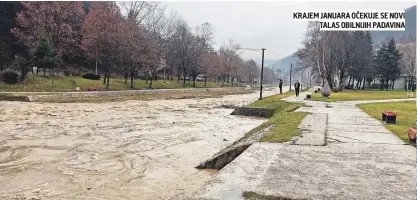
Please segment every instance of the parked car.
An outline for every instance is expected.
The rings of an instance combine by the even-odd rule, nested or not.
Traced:
[[[204,81],[205,77],[202,75],[200,75],[196,77],[196,81]]]
[[[322,87],[318,85],[317,85],[312,88],[316,89],[321,89]]]
[[[189,77],[185,77],[185,80],[187,81],[191,79]],[[184,77],[182,76],[181,75],[181,80],[184,80]]]

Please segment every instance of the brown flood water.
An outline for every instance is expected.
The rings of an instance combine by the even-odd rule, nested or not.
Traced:
[[[200,170],[193,168],[244,135],[248,131],[264,122],[265,120],[230,115],[231,109],[217,108],[223,104],[243,105],[258,99],[258,93],[226,96],[218,99],[193,99],[119,102],[96,104],[65,104],[43,103],[0,102],[0,199],[32,198],[51,199],[139,199],[143,200],[164,199],[184,194],[190,194],[203,185],[217,171],[213,170]],[[278,90],[264,92],[264,96],[271,95]]]

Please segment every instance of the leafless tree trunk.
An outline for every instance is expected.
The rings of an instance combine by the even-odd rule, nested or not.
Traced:
[[[110,74],[107,74],[107,80],[106,85],[106,89],[109,89],[109,86]]]

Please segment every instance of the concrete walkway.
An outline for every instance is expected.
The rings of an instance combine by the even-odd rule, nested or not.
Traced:
[[[301,93],[299,97],[292,96],[285,99],[286,101],[303,102],[310,106],[298,109],[297,112],[308,112],[313,113],[305,118],[300,126],[301,136],[286,144],[268,143],[256,143],[250,147],[243,153],[213,177],[207,185],[194,195],[191,199],[217,199],[232,200],[243,199],[242,192],[251,191],[261,194],[291,198],[314,199],[405,199],[416,199],[416,183],[415,176],[416,150],[413,146],[407,145],[401,140],[385,128],[381,122],[371,117],[355,106],[356,102],[344,102],[332,103],[305,101],[303,99],[310,91]]]

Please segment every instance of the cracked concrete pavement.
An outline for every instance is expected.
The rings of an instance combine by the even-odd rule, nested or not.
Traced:
[[[377,101],[340,102],[332,103],[305,101],[304,97],[310,92],[301,93],[299,97],[292,96],[285,99],[286,101],[303,102],[310,107],[299,108],[296,112],[308,112],[313,113],[305,118],[300,126],[302,137],[295,138],[293,142],[280,144],[274,143],[255,143],[228,165],[216,174],[208,184],[192,195],[189,199],[198,200],[241,200],[243,191],[252,191],[262,194],[292,198],[345,200],[352,199],[390,199],[395,200],[404,199],[416,199],[416,183],[415,176],[416,150],[413,146],[407,145],[384,127],[382,123],[368,115],[355,106],[358,103],[397,101],[404,101],[409,99]],[[323,131],[323,122],[327,115],[327,120]],[[321,146],[324,137],[325,146]]]

